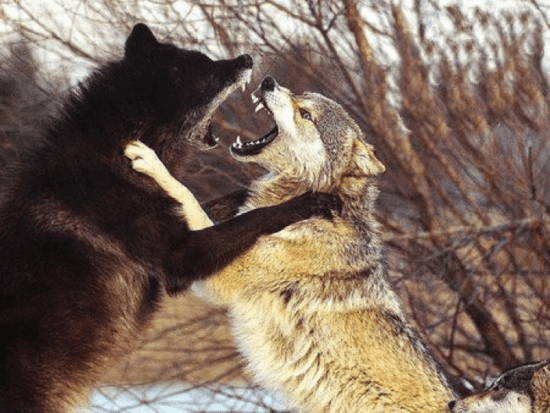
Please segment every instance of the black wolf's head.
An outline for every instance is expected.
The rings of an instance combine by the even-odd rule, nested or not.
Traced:
[[[239,86],[243,87],[250,79],[253,62],[249,55],[243,55],[235,59],[214,61],[202,53],[182,49],[170,44],[160,43],[145,24],[137,24],[127,40],[125,47],[125,60],[140,76],[140,83],[135,86],[140,88],[142,93],[140,104],[148,105],[153,119],[159,123],[175,127],[174,133],[178,134],[200,148],[205,149],[215,146],[217,142],[212,133],[210,126],[211,116],[220,104]],[[151,136],[143,138],[153,140],[145,143],[153,145],[159,137]]]
[[[238,87],[244,87],[250,80],[253,62],[249,55],[242,55],[234,59],[214,61],[201,52],[182,49],[172,44],[159,42],[145,24],[137,24],[126,41],[124,58],[120,61],[109,64],[100,69],[81,85],[79,94],[75,95],[69,103],[67,111],[73,127],[97,141],[98,150],[122,149],[131,140],[141,140],[156,151],[165,163],[180,155],[181,150],[190,144],[201,149],[207,149],[216,145],[217,140],[213,135],[210,123],[213,113],[226,98]]]

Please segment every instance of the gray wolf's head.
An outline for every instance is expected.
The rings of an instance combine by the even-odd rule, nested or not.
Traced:
[[[372,146],[364,142],[360,128],[339,104],[317,93],[294,94],[289,90],[277,84],[273,77],[266,77],[252,96],[257,102],[257,110],[264,108],[273,116],[276,126],[259,140],[244,143],[238,138],[231,148],[231,153],[237,160],[245,162],[254,162],[261,165],[276,175],[281,175],[307,183],[308,189],[327,192],[342,186],[342,182],[346,179],[346,188],[350,190],[366,177],[373,176],[384,172],[385,168],[375,155]]]
[[[452,413],[537,413],[550,412],[550,361],[546,360],[542,362],[517,367],[507,371],[497,378],[492,385],[482,392],[469,396],[461,400],[451,402],[449,406]]]

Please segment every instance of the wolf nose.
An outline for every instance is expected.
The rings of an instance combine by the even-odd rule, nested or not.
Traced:
[[[252,58],[251,55],[247,54],[243,54],[237,58],[244,68],[252,68],[254,63]]]
[[[276,83],[274,79],[270,76],[266,76],[268,77],[265,77],[261,84],[262,91],[263,90],[268,91],[272,91],[275,89]]]

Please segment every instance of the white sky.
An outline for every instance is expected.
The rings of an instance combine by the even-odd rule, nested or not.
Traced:
[[[88,2],[80,0],[20,0],[12,3],[6,3],[2,6],[10,18],[20,24],[28,25],[40,47],[33,50],[35,56],[39,61],[45,79],[49,76],[72,79],[72,83],[88,74],[95,64],[84,58],[78,58],[58,41],[51,40],[45,33],[50,29],[63,41],[71,41],[85,53],[100,61],[111,59],[121,56],[125,39],[134,21],[129,20],[126,28],[114,22],[113,16],[104,5],[110,1]],[[162,38],[164,33],[177,32],[183,25],[201,27],[197,21],[204,18],[195,2],[181,0],[173,2],[173,10],[161,9],[158,1],[131,0],[116,2],[120,16],[121,11],[129,16],[136,16],[150,23],[154,31]],[[529,7],[529,2],[525,0],[478,0],[464,1],[438,0],[439,5],[458,4],[462,10],[473,10],[475,6],[491,12],[505,10],[516,13]],[[429,37],[437,39],[452,27],[448,18],[433,10],[428,0],[423,0],[422,9]],[[14,40],[11,29],[0,23],[0,38],[4,44]],[[401,0],[405,11],[412,10],[413,0]],[[376,23],[378,15],[364,15],[367,20]],[[30,23],[29,13],[35,16],[38,23]],[[288,21],[288,32],[294,31],[292,21]],[[90,20],[101,23],[90,27]],[[548,52],[543,64],[548,67]],[[550,5],[550,0],[542,0],[544,4]],[[161,22],[172,21],[171,26]],[[0,15],[0,22],[5,20]],[[179,27],[172,22],[179,22]],[[408,14],[408,18],[412,18],[412,14]],[[22,5],[21,10],[16,4]],[[279,1],[284,4],[284,0]]]

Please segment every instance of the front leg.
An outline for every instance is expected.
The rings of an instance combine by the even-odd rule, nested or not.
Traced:
[[[338,214],[341,208],[341,200],[335,196],[330,194],[309,192],[281,204],[252,210],[210,227],[196,231],[173,234],[170,243],[171,247],[164,261],[164,269],[170,276],[165,287],[169,293],[173,294],[183,290],[195,281],[205,278],[226,267],[236,258],[244,254],[255,244],[259,237],[275,233],[294,223],[316,216],[331,219],[334,213]]]
[[[139,172],[147,175],[154,179],[159,186],[171,197],[180,203],[182,207],[181,212],[190,229],[194,231],[212,226],[213,224],[192,193],[182,184],[173,177],[153,150],[146,145],[139,141],[134,141],[127,145],[125,149],[125,155],[132,160],[133,169]]]
[[[143,144],[135,143],[127,146],[125,154],[132,159],[135,169],[147,174],[157,181],[169,196],[182,203],[182,213],[191,229],[174,227],[167,234],[170,247],[163,259],[163,268],[168,277],[165,284],[167,291],[172,295],[185,289],[195,281],[203,279],[228,265],[236,258],[252,247],[259,237],[277,232],[294,223],[316,216],[330,218],[341,210],[341,200],[335,195],[309,192],[278,205],[256,209],[232,218],[213,226],[211,221],[188,189],[173,178],[153,151]],[[245,194],[240,195],[235,199],[240,200]]]

